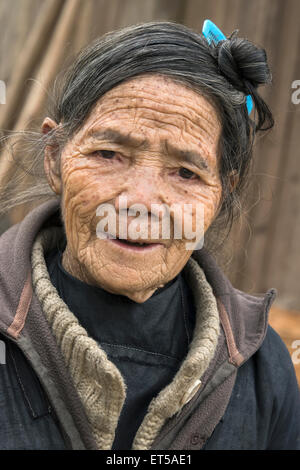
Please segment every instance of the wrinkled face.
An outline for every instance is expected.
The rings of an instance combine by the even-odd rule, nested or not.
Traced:
[[[209,227],[218,210],[222,191],[218,167],[218,144],[221,131],[221,126],[214,108],[204,97],[164,76],[155,75],[137,77],[110,90],[98,102],[81,128],[65,146],[61,155],[60,186],[49,177],[52,188],[62,196],[62,209],[67,237],[67,247],[65,255],[69,260],[69,266],[77,266],[88,282],[100,286],[110,292],[125,295],[139,303],[149,298],[156,289],[172,279],[182,270],[192,253],[187,244],[191,237],[183,227],[186,219],[194,231],[196,227],[199,207],[204,213],[204,232]],[[120,239],[121,214],[127,216],[127,227],[140,214],[132,215],[124,207],[125,200],[128,208],[136,204],[142,204],[146,211],[143,215],[143,224],[149,225],[148,236],[140,237],[146,245],[136,246]],[[102,239],[97,234],[97,227],[107,214],[96,209],[105,203],[114,208],[116,216],[116,239]],[[160,232],[159,238],[151,238],[151,218],[155,214],[154,204],[177,208],[167,212],[170,224],[170,234]],[[182,238],[175,238],[174,226],[182,223]],[[163,216],[156,213],[156,219],[162,226]],[[133,233],[127,230],[127,238],[134,242]],[[112,232],[108,224],[105,231]]]

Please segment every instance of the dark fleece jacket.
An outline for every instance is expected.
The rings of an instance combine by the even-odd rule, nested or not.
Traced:
[[[221,327],[218,343],[215,354],[201,379],[201,387],[176,415],[167,420],[149,449],[299,449],[300,421],[299,391],[292,362],[286,347],[279,337],[268,324],[268,311],[275,297],[275,290],[271,289],[262,296],[249,295],[234,288],[218,267],[207,251],[203,249],[194,253],[193,257],[202,268],[217,300]],[[36,448],[96,449],[88,419],[61,352],[51,331],[40,304],[32,288],[30,260],[33,242],[43,226],[61,225],[57,202],[52,200],[36,208],[21,223],[11,228],[0,237],[0,332],[1,344],[6,346],[6,361],[0,364],[0,448]]]

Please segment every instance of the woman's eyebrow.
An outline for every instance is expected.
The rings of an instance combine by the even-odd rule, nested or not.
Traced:
[[[166,139],[162,144],[163,150],[168,154],[174,156],[178,159],[182,161],[186,161],[194,165],[200,169],[210,174],[211,171],[206,159],[202,155],[195,151],[191,150],[184,150],[177,147],[170,143]]]
[[[102,130],[93,130],[89,131],[86,135],[87,138],[93,138],[101,140],[107,140],[114,143],[121,145],[128,146],[135,148],[141,148],[145,150],[149,148],[149,143],[147,139],[143,138],[139,138],[130,134],[126,134],[111,128],[107,128]]]
[[[150,149],[150,144],[147,138],[141,138],[109,128],[98,130],[91,130],[86,134],[86,138],[93,138],[101,140],[106,140],[120,145],[129,146],[133,148],[139,148],[145,150]],[[205,158],[197,152],[190,150],[186,150],[180,149],[167,141],[165,139],[161,144],[161,150],[171,156],[173,156],[182,161],[187,161],[200,169],[208,173],[211,173],[209,166]]]

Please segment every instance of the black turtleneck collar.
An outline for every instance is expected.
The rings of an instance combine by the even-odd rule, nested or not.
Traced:
[[[125,296],[110,293],[99,287],[89,285],[75,278],[64,269],[61,262],[62,252],[55,251],[45,256],[51,280],[58,292],[69,308],[78,319],[80,324],[87,330],[88,334],[101,344],[111,344],[122,345],[154,352],[182,360],[186,353],[188,345],[191,341],[194,324],[194,316],[191,312],[190,301],[182,272],[174,279],[158,290],[144,303],[137,303]]]
[[[110,293],[101,288],[84,283],[69,274],[63,267],[61,262],[62,252],[58,249],[47,255],[46,260],[50,277],[60,296],[90,336],[99,344],[119,370],[126,384],[126,399],[120,415],[112,449],[117,450],[130,449],[135,435],[146,413],[151,399],[170,383],[188,352],[188,346],[192,339],[195,318],[192,294],[185,281],[182,273],[157,291],[144,303],[137,303],[125,296]]]

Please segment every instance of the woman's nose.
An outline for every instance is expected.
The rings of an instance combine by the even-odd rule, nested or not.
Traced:
[[[162,191],[162,182],[157,170],[152,170],[148,168],[141,168],[133,177],[128,179],[125,184],[115,203],[117,211],[120,207],[120,198],[126,198],[127,206],[128,208],[135,204],[141,204],[145,206],[146,210],[150,213],[152,204],[163,204]]]

